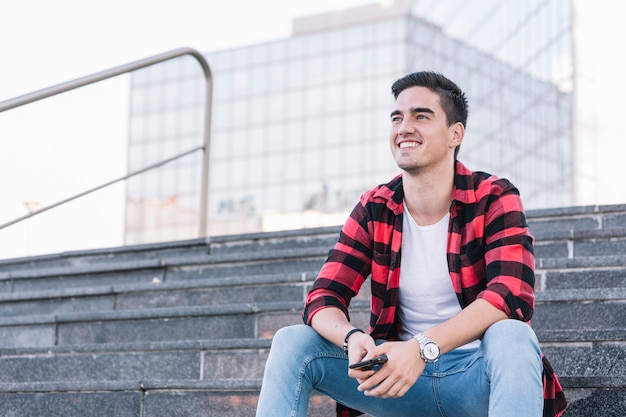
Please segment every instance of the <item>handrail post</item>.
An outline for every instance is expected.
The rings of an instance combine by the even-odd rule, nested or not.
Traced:
[[[208,78],[206,81],[207,85],[204,121],[204,141],[202,175],[201,181],[199,229],[198,233],[199,237],[205,237],[207,234],[207,230],[209,203],[210,169],[209,163],[210,159],[210,143],[211,121],[211,114],[212,108],[211,104],[212,96],[212,79]]]

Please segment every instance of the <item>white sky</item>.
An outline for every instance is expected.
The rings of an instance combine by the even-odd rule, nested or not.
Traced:
[[[374,0],[175,0],[32,0],[12,1],[4,0],[0,6],[0,101],[183,46],[191,47],[203,52],[229,48],[289,37],[293,17],[378,2]],[[0,114],[0,225],[26,213],[25,203],[31,201],[47,205],[126,173],[127,78],[121,77],[59,98],[51,99]],[[123,200],[124,186],[120,184],[70,205],[65,209],[52,210],[23,223],[0,230],[0,259],[4,258],[94,247],[119,246],[122,242]],[[602,73],[590,87],[593,92],[621,98],[618,108],[598,98],[604,109],[593,107],[592,113],[616,115],[609,120],[622,120],[624,54],[618,44],[624,30],[619,14],[611,11],[616,3],[606,0],[578,0],[583,23],[594,36],[587,39],[586,51],[607,52],[603,56],[586,61],[585,70]],[[592,144],[587,152],[596,153],[595,160],[610,162],[599,166],[608,171],[596,173],[604,178],[614,177],[611,168],[620,165],[621,153],[609,149],[625,138],[623,123],[604,126],[614,131],[614,142],[608,142],[609,151],[603,151]],[[626,196],[619,193],[611,203],[626,203]],[[605,181],[610,196],[611,182]]]

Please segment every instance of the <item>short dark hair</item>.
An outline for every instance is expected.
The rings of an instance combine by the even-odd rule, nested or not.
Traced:
[[[404,90],[411,87],[425,87],[438,94],[440,98],[440,104],[446,115],[448,126],[453,124],[459,122],[466,128],[468,113],[468,102],[464,92],[453,82],[441,74],[430,71],[422,71],[409,74],[401,78],[394,82],[391,88],[392,94],[396,100],[400,93]],[[455,158],[457,156],[460,146],[455,149]]]

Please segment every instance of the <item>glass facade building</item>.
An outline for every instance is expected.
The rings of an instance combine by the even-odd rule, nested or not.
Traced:
[[[472,169],[486,171],[511,180],[518,187],[527,208],[567,206],[572,203],[573,134],[572,129],[572,24],[569,0],[445,0],[381,2],[344,11],[297,18],[293,24],[293,35],[287,39],[205,54],[213,72],[213,83],[208,235],[218,235],[342,224],[362,192],[399,174],[388,146],[389,112],[393,103],[390,86],[397,78],[420,69],[442,72],[467,92],[470,109],[466,136],[458,158]],[[129,172],[202,144],[204,80],[195,60],[183,58],[137,72],[132,76],[129,139]],[[192,238],[197,237],[201,162],[199,152],[128,181],[125,244]]]

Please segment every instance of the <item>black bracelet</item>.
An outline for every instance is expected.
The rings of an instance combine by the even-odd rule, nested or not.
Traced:
[[[364,331],[358,328],[354,328],[347,333],[344,340],[343,349],[346,354],[348,351],[348,340],[351,335],[357,332],[365,333]]]

